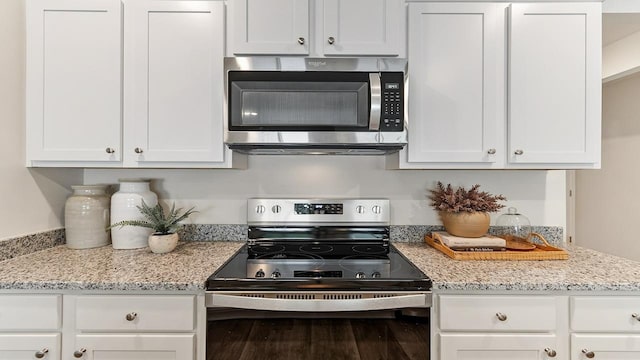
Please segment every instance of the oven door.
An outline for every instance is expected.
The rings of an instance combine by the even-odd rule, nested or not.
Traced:
[[[250,292],[207,292],[208,321],[207,330],[207,358],[238,360],[273,359],[284,360],[342,359],[351,360],[387,359],[429,359],[429,309],[432,295],[428,292],[403,293],[399,292],[376,292],[371,294],[354,292]]]

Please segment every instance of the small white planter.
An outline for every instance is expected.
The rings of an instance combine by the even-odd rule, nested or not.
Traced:
[[[179,236],[176,232],[175,233],[163,235],[159,234],[153,234],[149,236],[148,240],[148,244],[151,251],[158,254],[166,253],[170,252],[176,248],[179,238]]]

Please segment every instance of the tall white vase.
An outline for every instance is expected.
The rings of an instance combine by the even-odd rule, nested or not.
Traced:
[[[113,194],[111,200],[111,224],[126,220],[142,220],[144,219],[137,207],[141,205],[143,200],[150,207],[157,205],[157,195],[150,190],[148,181],[140,179],[120,179],[120,186],[119,191]],[[111,229],[111,234],[112,244],[114,249],[131,249],[142,248],[148,246],[148,237],[153,232],[151,229],[134,226],[116,226]]]

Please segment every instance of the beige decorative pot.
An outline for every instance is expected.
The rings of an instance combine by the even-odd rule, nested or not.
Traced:
[[[175,233],[163,235],[161,234],[153,234],[149,236],[148,240],[148,244],[151,251],[158,254],[166,253],[170,252],[176,248],[179,238],[179,234]]]
[[[463,237],[469,237],[471,238],[484,236],[488,231],[490,224],[490,217],[488,213],[484,212],[461,212],[457,213],[445,212],[440,212],[439,214],[446,231],[451,235]]]

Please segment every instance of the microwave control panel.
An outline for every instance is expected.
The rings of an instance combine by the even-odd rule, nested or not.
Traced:
[[[382,94],[381,109],[380,131],[404,131],[404,74],[401,72],[383,72],[381,75],[381,90]]]

